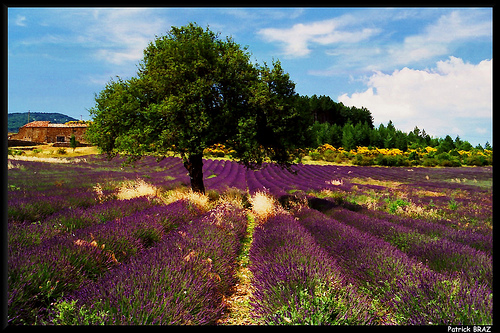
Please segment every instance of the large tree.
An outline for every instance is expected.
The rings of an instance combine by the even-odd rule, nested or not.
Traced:
[[[87,131],[88,140],[96,145],[111,158],[120,153],[128,156],[128,161],[135,161],[145,155],[153,155],[162,159],[170,150],[180,155],[189,174],[193,191],[204,192],[202,165],[203,150],[216,143],[226,144],[234,150],[233,157],[248,167],[259,167],[266,158],[288,168],[299,155],[297,148],[303,145],[307,122],[299,110],[295,107],[298,96],[288,74],[284,72],[279,61],[273,61],[272,67],[250,63],[250,53],[228,37],[222,38],[208,29],[191,23],[183,27],[174,27],[164,36],[157,37],[144,51],[144,58],[139,65],[137,76],[127,80],[119,78],[110,81],[96,97],[96,105],[90,110],[93,120]]]

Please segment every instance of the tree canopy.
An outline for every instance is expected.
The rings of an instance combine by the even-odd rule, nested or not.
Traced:
[[[266,157],[284,167],[289,167],[298,154],[296,149],[303,146],[308,123],[300,110],[295,107],[298,96],[295,92],[295,85],[284,71],[279,61],[273,61],[272,66],[250,63],[250,53],[228,37],[224,38],[208,29],[204,29],[194,23],[181,27],[174,27],[164,36],[157,37],[144,51],[144,57],[139,66],[137,76],[127,80],[119,78],[110,81],[96,97],[96,105],[89,110],[94,122],[88,127],[87,138],[111,158],[120,153],[126,154],[129,161],[134,161],[147,154],[162,158],[172,151],[180,155],[191,178],[191,186],[194,191],[204,192],[202,168],[202,155],[205,148],[217,143],[224,143],[234,150],[233,157],[248,167],[259,167]]]

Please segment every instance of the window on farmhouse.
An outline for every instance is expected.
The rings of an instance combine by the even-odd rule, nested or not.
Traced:
[[[56,139],[57,142],[65,142],[65,137],[63,136],[57,136]]]

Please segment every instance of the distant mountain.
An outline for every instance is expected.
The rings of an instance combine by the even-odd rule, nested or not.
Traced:
[[[29,112],[29,122],[36,121],[49,121],[52,123],[65,123],[69,121],[75,121],[79,120],[60,113],[53,113],[33,112]],[[28,112],[22,113],[8,113],[8,133],[17,133],[19,130],[19,128],[28,123]]]

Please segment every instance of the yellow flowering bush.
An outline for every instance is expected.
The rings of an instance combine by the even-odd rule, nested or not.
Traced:
[[[358,146],[354,149],[346,150],[342,147],[336,148],[329,144],[324,144],[314,149],[301,149],[303,157],[308,155],[311,160],[362,165],[406,166],[418,165],[431,166],[449,166],[472,165],[480,166],[485,165],[492,165],[492,150],[488,149],[481,150],[477,149],[473,149],[469,151],[463,150],[453,150],[446,153],[436,154],[438,149],[430,146],[423,148],[410,148],[403,152],[403,151],[397,148],[379,148],[362,146]],[[205,156],[222,157],[230,155],[235,151],[222,144],[216,144],[204,149]]]
[[[217,157],[224,157],[225,155],[229,155],[235,151],[233,150],[225,147],[225,145],[221,144],[215,144],[206,148],[204,151],[204,155],[212,156]]]
[[[329,144],[324,144],[320,146],[317,149],[317,151],[321,154],[325,152],[327,150],[337,151],[337,149],[331,145]]]

